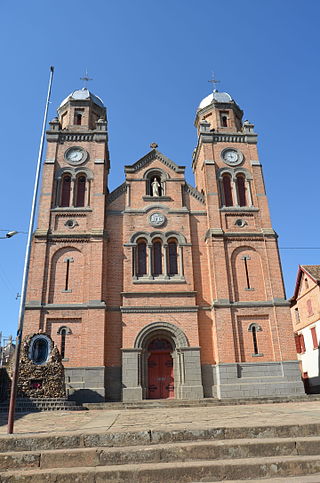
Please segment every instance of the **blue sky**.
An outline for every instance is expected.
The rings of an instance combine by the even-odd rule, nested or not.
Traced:
[[[93,79],[88,87],[103,99],[108,109],[111,162],[110,190],[123,181],[123,166],[134,162],[149,151],[150,142],[157,142],[161,151],[179,164],[186,165],[188,181],[192,183],[191,154],[197,141],[193,124],[196,106],[210,91],[209,79],[213,70],[220,81],[218,88],[229,92],[245,112],[244,118],[254,122],[259,136],[259,154],[263,165],[273,224],[280,237],[280,247],[319,247],[315,249],[282,249],[281,254],[288,298],[292,295],[298,264],[320,264],[320,250],[318,214],[319,139],[319,40],[318,29],[320,6],[318,1],[276,0],[243,2],[231,0],[201,2],[194,0],[97,0],[91,3],[80,0],[35,0],[23,1],[2,0],[0,23],[1,72],[0,81],[1,103],[1,151],[3,180],[0,198],[2,204],[0,230],[27,230],[39,140],[50,65],[56,66],[49,120],[54,117],[56,107],[72,90],[82,87],[81,77],[86,68]],[[16,332],[18,308],[16,293],[20,291],[26,235],[20,234],[11,239],[1,240],[0,263],[1,331],[6,335]]]

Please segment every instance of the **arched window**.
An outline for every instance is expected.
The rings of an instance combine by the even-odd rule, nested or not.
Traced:
[[[152,274],[153,276],[157,276],[162,274],[162,242],[159,240],[154,240],[152,246],[152,262],[153,260],[152,267]]]
[[[237,194],[238,198],[238,202],[239,206],[247,206],[246,194],[245,177],[242,175],[237,175],[236,180]]]
[[[71,183],[71,175],[67,174],[63,176],[61,184],[61,199],[60,206],[65,207],[71,206],[70,205]]]
[[[227,127],[228,125],[228,113],[226,112],[220,112],[220,119],[221,127]]]
[[[223,189],[224,197],[224,202],[225,206],[233,206],[232,188],[231,185],[231,176],[228,174],[224,174],[222,178]]]
[[[177,258],[178,254],[177,249],[177,244],[176,240],[172,239],[170,239],[168,243],[168,275],[170,276],[178,274],[178,267]]]
[[[263,355],[259,353],[258,343],[257,336],[257,332],[262,331],[262,328],[257,323],[253,323],[249,325],[248,331],[252,333],[253,351],[253,355]]]
[[[145,240],[139,240],[137,246],[137,277],[142,276],[147,274],[146,253],[146,249],[147,245]]]
[[[71,334],[71,330],[67,327],[63,326],[64,327],[60,327],[57,333],[60,335],[61,335],[60,352],[61,358],[63,359],[65,358],[66,348],[66,336]]]
[[[82,110],[78,109],[80,110],[75,110],[74,113],[74,125],[81,125],[82,123],[83,110],[81,109]]]
[[[76,180],[76,186],[75,205],[77,207],[81,207],[85,206],[85,201],[86,181],[86,176],[82,174],[78,176]]]

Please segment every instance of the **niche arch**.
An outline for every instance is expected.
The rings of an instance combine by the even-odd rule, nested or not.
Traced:
[[[232,252],[231,259],[232,274],[234,291],[234,297],[235,301],[259,301],[266,300],[266,290],[264,273],[262,260],[259,252],[252,247],[248,246],[242,246],[237,248]]]
[[[67,302],[78,303],[82,302],[83,295],[84,265],[84,255],[80,250],[74,247],[64,247],[57,250],[51,257],[50,272],[48,299],[48,303],[62,303]]]

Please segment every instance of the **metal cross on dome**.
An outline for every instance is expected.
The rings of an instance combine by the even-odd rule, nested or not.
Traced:
[[[88,75],[88,73],[87,68],[84,75],[84,76],[79,79],[84,81],[84,86],[86,89],[88,81],[94,80],[92,79],[94,78],[90,78]]]
[[[212,84],[212,90],[213,92],[218,89],[216,89],[216,84],[221,82],[220,81],[220,80],[215,79],[215,75],[213,71],[212,74],[212,79],[207,82],[213,83]]]

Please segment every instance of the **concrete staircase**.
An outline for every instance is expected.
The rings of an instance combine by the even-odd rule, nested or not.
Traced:
[[[221,481],[259,481],[267,478],[271,481],[277,481],[303,483],[309,481],[320,481],[320,424],[274,426],[217,428],[163,431],[157,430],[133,432],[94,432],[86,433],[74,432],[49,434],[0,436],[0,483],[20,481],[33,483],[48,482],[125,483],[129,482],[150,483],[208,482]],[[312,479],[308,475],[314,475]]]

